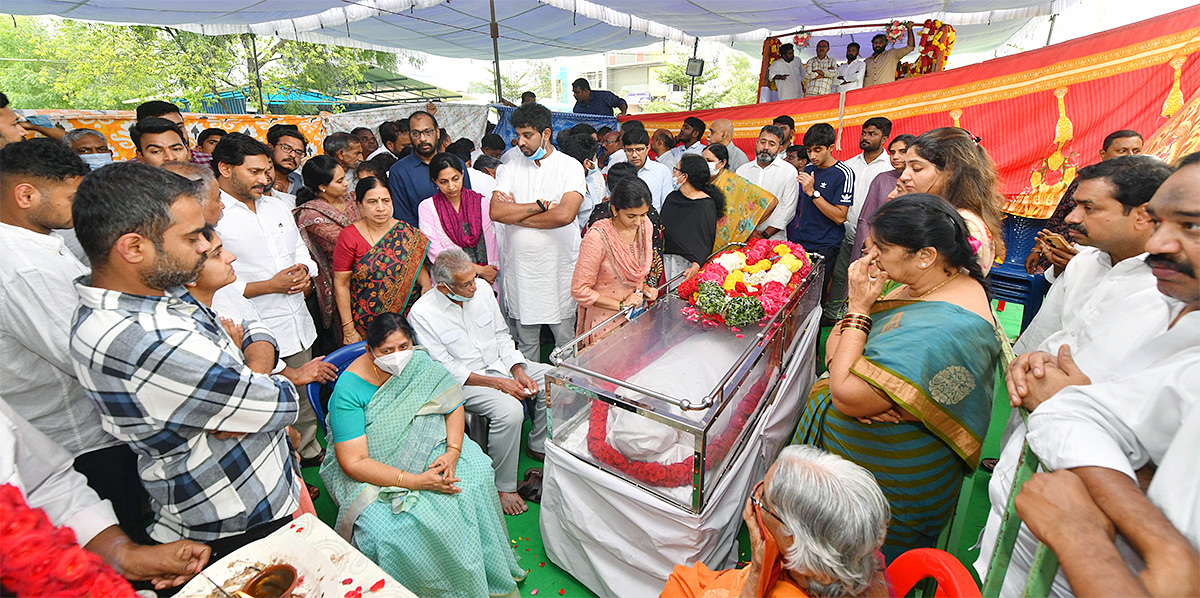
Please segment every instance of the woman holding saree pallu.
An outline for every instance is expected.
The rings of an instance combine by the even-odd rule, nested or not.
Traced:
[[[391,197],[384,182],[373,176],[358,181],[355,192],[361,219],[344,229],[338,237],[333,256],[334,288],[342,328],[343,344],[350,344],[362,340],[367,324],[378,314],[392,312],[405,314],[420,295],[432,286],[425,264],[429,241],[418,229],[392,217]]]
[[[751,183],[728,168],[728,150],[723,144],[710,144],[701,154],[708,164],[713,176],[710,182],[725,195],[725,210],[717,222],[716,235],[712,252],[716,252],[731,243],[746,243],[758,225],[765,221],[771,215],[777,204],[777,199],[769,192]]]
[[[518,594],[517,585],[526,572],[517,565],[501,510],[490,459],[464,433],[464,396],[454,377],[421,348],[413,346],[414,331],[402,316],[387,312],[374,318],[366,333],[367,352],[354,361],[339,378],[329,404],[329,426],[333,441],[319,472],[339,508],[335,526],[339,533],[396,579],[421,597],[501,596]]]
[[[976,468],[991,412],[993,385],[1002,349],[991,313],[986,283],[968,239],[967,225],[950,204],[933,195],[910,193],[887,204],[874,216],[867,254],[852,264],[849,271],[849,312],[833,331],[827,344],[828,374],[812,388],[793,442],[814,445],[858,463],[875,474],[892,508],[892,518],[883,552],[889,561],[907,549],[932,546],[951,516],[964,474]],[[878,298],[889,278],[899,284],[888,295]]]

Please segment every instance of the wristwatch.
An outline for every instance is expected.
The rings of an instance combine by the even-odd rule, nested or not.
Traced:
[[[819,190],[814,190],[812,197],[816,198],[820,198],[822,197]]]

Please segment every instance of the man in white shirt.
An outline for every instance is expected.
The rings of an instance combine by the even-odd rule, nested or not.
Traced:
[[[577,306],[569,292],[580,241],[579,230],[575,223],[585,190],[583,172],[577,161],[558,151],[551,144],[552,131],[550,110],[538,104],[525,104],[513,111],[509,121],[517,132],[521,157],[500,166],[490,205],[490,219],[504,225],[502,246],[500,283],[510,324],[516,333],[519,350],[531,361],[536,361],[539,353],[541,325],[549,325],[557,345],[575,338],[575,315]]]
[[[786,230],[788,225],[796,215],[799,190],[798,174],[794,166],[782,159],[775,159],[787,149],[780,145],[785,135],[780,127],[773,125],[766,125],[760,132],[756,147],[756,160],[744,165],[736,171],[738,175],[773,194],[777,200],[777,207],[772,213],[758,228],[753,235],[774,240],[786,240]]]
[[[1162,184],[1147,207],[1160,223],[1158,231],[1149,234],[1144,247],[1151,255],[1139,254],[1158,279],[1157,286],[1123,294],[1100,307],[1100,316],[1062,347],[1052,338],[1045,339],[1037,352],[1022,355],[1010,367],[1007,384],[1013,401],[1030,409],[1028,441],[1043,463],[1054,469],[1078,467],[1105,467],[1131,475],[1146,462],[1145,451],[1132,448],[1145,442],[1155,464],[1188,409],[1200,401],[1200,379],[1186,379],[1200,372],[1200,312],[1200,285],[1195,284],[1195,265],[1200,259],[1200,242],[1182,229],[1200,222],[1200,215],[1187,210],[1188,201],[1195,206],[1195,183],[1200,180],[1200,156],[1196,156],[1189,171],[1174,175]],[[983,551],[975,567],[984,575],[1000,524],[1003,503],[1009,494],[1026,428],[1015,412],[1006,431],[1003,453],[988,488],[993,505],[983,536]],[[1037,541],[1022,527],[1003,589],[1003,595],[1019,595]],[[1112,179],[1097,178],[1095,170],[1081,173],[1084,202],[1076,211],[1099,212],[1092,217],[1105,220],[1103,204],[1098,207],[1085,184],[1106,180],[1111,191],[1119,189],[1117,181],[1145,190],[1118,172]],[[1059,573],[1051,594],[1068,596],[1077,578]],[[1200,527],[1193,526],[1193,543],[1200,537]],[[1114,441],[1124,448],[1104,450]],[[1200,489],[1192,475],[1192,495]],[[1112,289],[1097,294],[1112,298]],[[1157,177],[1148,175],[1151,185]]]
[[[845,225],[845,235],[835,263],[833,267],[827,313],[832,317],[844,316],[847,282],[847,273],[854,250],[854,243],[859,215],[871,183],[878,174],[894,170],[887,151],[885,151],[892,127],[891,121],[883,117],[874,117],[867,120],[862,126],[859,147],[863,152],[844,162],[854,173],[854,190],[853,203],[848,210]]]
[[[398,138],[400,134],[399,128],[396,122],[390,121],[385,121],[378,127],[380,145],[365,158],[368,160],[372,159],[379,155],[386,153],[395,157],[399,150],[400,144]]]
[[[1153,224],[1145,205],[1171,173],[1171,168],[1155,157],[1137,155],[1106,160],[1082,169],[1077,173],[1076,206],[1065,218],[1071,238],[1077,243],[1088,246],[1072,259],[1051,288],[1038,313],[1013,347],[1017,354],[1038,351],[1056,352],[1060,344],[1071,344],[1082,331],[1093,324],[1101,306],[1153,286],[1154,278],[1145,262],[1144,246],[1153,232]]]
[[[862,88],[865,63],[859,55],[861,46],[856,42],[851,42],[847,47],[846,62],[837,67],[837,75],[835,80],[838,93]]]
[[[605,200],[606,192],[606,183],[597,166],[598,145],[589,135],[572,134],[559,141],[559,150],[579,162],[584,172],[585,182],[585,193],[575,222],[581,232],[590,218],[594,207]]]
[[[184,584],[208,563],[210,553],[209,546],[189,540],[178,540],[167,544],[139,545],[126,536],[119,527],[112,505],[97,495],[86,483],[85,477],[71,468],[71,455],[13,410],[4,399],[0,399],[0,485],[11,485],[19,491],[28,507],[42,510],[53,526],[64,526],[73,532],[76,543],[100,558],[129,580],[149,580],[157,590]]]
[[[809,97],[827,94],[833,90],[837,67],[836,60],[828,56],[829,44],[827,40],[820,40],[816,46],[816,56],[808,61],[805,66],[806,73],[805,86],[805,96]]]
[[[102,497],[112,501],[126,533],[141,541],[149,542],[141,522],[141,510],[145,497],[137,471],[136,457],[128,447],[102,429],[100,415],[76,378],[69,354],[69,334],[77,301],[73,281],[90,272],[66,247],[61,237],[49,234],[52,229],[72,229],[71,206],[77,187],[90,168],[65,145],[45,137],[11,143],[0,150],[0,374],[6,399],[16,411],[73,456],[75,468]]]
[[[647,184],[651,192],[653,204],[656,209],[660,209],[664,200],[674,189],[673,178],[670,168],[658,162],[648,159],[650,137],[644,128],[631,128],[622,135],[623,149],[629,162],[638,169],[638,177]]]
[[[709,144],[720,144],[725,145],[728,151],[729,159],[728,168],[735,172],[743,165],[750,161],[744,152],[734,144],[733,139],[734,130],[732,121],[729,119],[718,119],[713,122],[709,129]]]
[[[271,180],[268,170],[272,167],[269,147],[244,134],[230,133],[214,149],[214,162],[224,211],[216,230],[227,248],[239,257],[235,267],[238,279],[245,284],[244,295],[251,300],[262,317],[262,322],[277,340],[280,358],[291,368],[300,368],[313,359],[312,347],[317,335],[315,325],[306,305],[305,296],[312,288],[311,277],[316,275],[318,267],[301,238],[293,216],[284,201],[264,194]],[[299,413],[295,427],[301,435],[301,446],[297,447],[306,466],[315,463],[324,453],[316,440],[317,417],[307,401],[300,401]]]
[[[435,283],[435,291],[424,294],[413,306],[409,316],[420,344],[429,350],[432,357],[444,365],[463,387],[466,410],[486,418],[489,422],[486,452],[492,457],[495,473],[495,480],[505,514],[516,515],[528,509],[516,491],[521,429],[525,417],[524,400],[537,396],[549,366],[528,358],[515,348],[491,286],[475,275],[471,260],[462,250],[456,248],[440,252],[433,265],[431,275]],[[547,431],[545,399],[535,397],[528,451],[536,458],[543,454]]]
[[[786,100],[800,98],[803,94],[803,82],[805,75],[803,64],[795,59],[794,45],[790,44],[785,44],[780,47],[780,57],[773,62],[768,69],[768,80],[775,83],[777,92],[777,100]]]
[[[691,153],[699,155],[703,152],[705,145],[701,140],[706,127],[704,121],[695,117],[687,117],[684,122],[676,139],[677,145],[669,150],[670,158],[667,162],[659,158],[660,162],[673,168],[677,164],[684,154]]]

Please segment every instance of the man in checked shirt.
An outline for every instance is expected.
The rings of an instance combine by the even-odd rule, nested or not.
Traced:
[[[139,473],[155,515],[148,534],[159,543],[185,538],[210,544],[214,560],[283,526],[298,506],[299,485],[291,467],[286,428],[297,419],[297,392],[287,378],[256,373],[271,370],[278,355],[275,340],[261,324],[249,325],[241,342],[242,354],[212,312],[186,293],[183,285],[197,278],[210,243],[200,234],[206,225],[200,209],[201,184],[144,164],[124,163],[97,169],[84,179],[75,198],[72,215],[78,219],[77,235],[93,266],[92,275],[75,281],[80,301],[72,327],[71,355],[79,381],[98,407],[105,431],[128,443],[138,456]]]

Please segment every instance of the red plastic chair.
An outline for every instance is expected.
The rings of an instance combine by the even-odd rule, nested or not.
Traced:
[[[887,568],[887,573],[891,580],[894,590],[893,596],[906,596],[916,584],[927,578],[932,578],[938,583],[934,594],[935,598],[981,598],[980,590],[970,572],[951,553],[931,548],[920,548],[907,551],[894,560]]]

